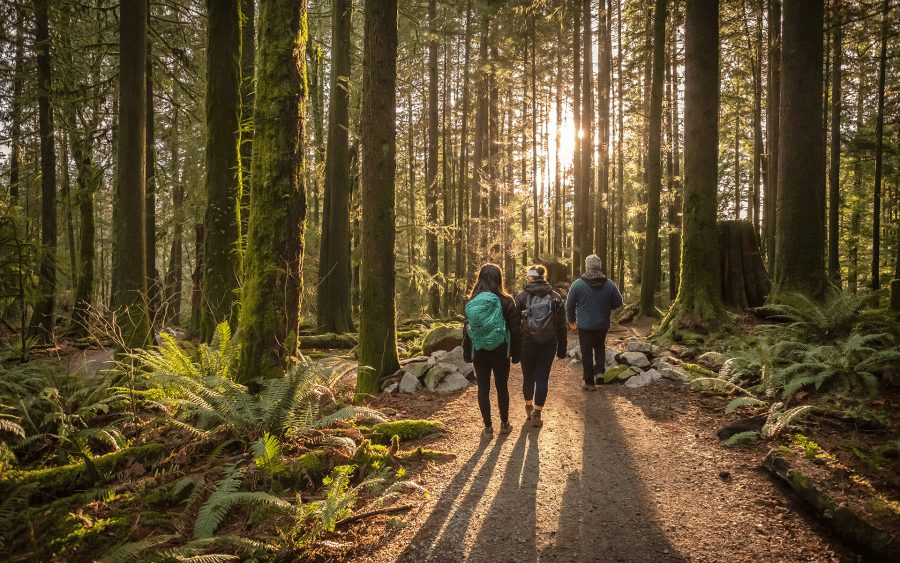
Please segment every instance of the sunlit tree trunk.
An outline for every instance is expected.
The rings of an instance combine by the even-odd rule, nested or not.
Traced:
[[[396,110],[397,0],[366,0],[364,10],[364,26],[363,109],[361,121],[362,175],[362,227],[360,283],[359,373],[356,388],[357,398],[377,392],[379,379],[400,369],[396,342],[394,220],[396,132],[395,116]]]
[[[594,119],[592,65],[592,55],[593,47],[592,32],[593,24],[591,0],[583,0],[582,23],[582,33],[584,49],[582,75],[582,129],[584,134],[581,139],[581,190],[582,222],[575,227],[581,231],[581,249],[582,257],[588,256],[594,252],[593,210],[591,205],[594,179],[593,164],[594,149],[593,142],[593,123]],[[577,264],[580,269],[584,264]]]
[[[351,70],[351,26],[352,0],[332,0],[332,55],[330,96],[324,183],[324,197],[322,229],[320,244],[317,296],[317,332],[322,333],[342,333],[355,332],[351,309],[350,232],[350,200],[351,196],[349,147]]]
[[[663,320],[657,334],[664,339],[679,340],[679,320],[688,319],[692,326],[714,328],[730,321],[721,299],[721,275],[718,267],[709,267],[719,261],[718,237],[716,227],[717,199],[719,75],[718,0],[685,0],[685,170],[682,247],[682,275],[677,299]]]
[[[429,0],[428,9],[429,28],[428,97],[428,160],[425,201],[426,209],[426,246],[427,268],[431,283],[428,293],[428,311],[431,316],[438,316],[440,308],[440,290],[437,280],[439,266],[437,232],[438,217],[437,194],[438,189],[437,181],[439,142],[438,131],[438,53],[436,0]]]
[[[881,233],[881,202],[883,158],[883,142],[886,66],[887,56],[886,52],[890,23],[889,16],[890,0],[884,0],[883,5],[880,60],[878,84],[878,103],[875,133],[875,166],[873,220],[873,251],[871,271],[871,289],[877,291],[880,287],[880,255]]]
[[[241,298],[240,327],[241,355],[236,378],[245,383],[257,378],[279,376],[288,364],[288,358],[296,354],[302,282],[306,201],[304,171],[305,107],[307,102],[305,49],[307,40],[306,0],[261,0],[259,6],[259,40],[254,120],[255,128],[251,175],[251,203],[244,284]]]
[[[825,248],[824,233],[818,216],[819,200],[825,193],[825,169],[822,149],[823,46],[824,6],[820,0],[796,0],[785,3],[784,14],[780,115],[785,125],[780,130],[779,146],[777,219],[778,227],[775,281],[769,300],[777,303],[780,293],[799,292],[817,299],[823,299],[832,292],[833,286],[826,275],[824,258]]]
[[[607,231],[608,227],[609,179],[610,160],[609,155],[610,127],[610,93],[611,71],[611,39],[608,27],[609,12],[606,7],[606,0],[601,0],[598,37],[599,42],[598,59],[598,116],[600,152],[598,166],[598,199],[596,207],[597,218],[596,225],[596,252],[601,259],[603,266],[607,270],[607,274],[611,273],[608,261],[608,248]]]
[[[584,213],[582,197],[582,160],[581,156],[582,114],[582,97],[581,93],[582,71],[581,48],[581,14],[582,6],[578,5],[578,0],[572,0],[573,24],[573,117],[575,135],[573,153],[573,208],[574,214],[572,226],[572,240],[573,274],[577,275],[583,266],[583,260],[587,255],[583,253],[582,244],[583,232],[581,228]]]
[[[208,14],[206,112],[207,135],[205,152],[206,164],[206,209],[204,218],[205,232],[203,283],[201,313],[201,340],[207,342],[212,339],[217,324],[227,320],[234,330],[236,324],[242,264],[240,220],[240,182],[239,171],[241,156],[239,151],[241,106],[241,21],[240,0],[207,0]]]
[[[152,48],[148,39],[147,54],[147,70],[146,75],[147,89],[146,162],[146,185],[145,202],[146,224],[145,255],[147,279],[147,290],[148,310],[152,326],[160,306],[159,273],[156,267],[156,192],[157,182],[156,173],[155,120],[152,73]],[[149,34],[149,18],[148,20],[148,38]]]
[[[468,230],[465,219],[466,204],[468,189],[470,185],[469,172],[469,143],[468,120],[470,104],[470,67],[471,23],[472,1],[467,0],[466,12],[463,82],[462,87],[462,109],[461,113],[460,154],[459,176],[457,197],[457,232],[456,275],[459,280],[465,280],[466,272],[467,246],[473,243],[466,236]]]

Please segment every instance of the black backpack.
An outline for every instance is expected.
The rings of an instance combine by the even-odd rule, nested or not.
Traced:
[[[529,293],[526,299],[526,306],[522,313],[522,321],[524,330],[536,344],[545,344],[556,339],[556,324],[553,294],[549,293],[543,296],[535,296]]]

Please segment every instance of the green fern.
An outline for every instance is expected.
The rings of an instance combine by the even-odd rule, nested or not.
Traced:
[[[270,480],[275,478],[279,475],[286,472],[286,467],[281,459],[282,451],[281,445],[277,437],[265,432],[263,436],[251,446],[256,456],[254,463]]]
[[[171,535],[163,535],[150,538],[137,542],[131,542],[123,544],[105,555],[100,559],[100,563],[126,563],[150,548],[175,540],[179,536]]]
[[[759,433],[752,431],[748,431],[746,432],[741,432],[733,435],[724,442],[724,446],[730,446],[747,443],[753,443],[759,440]]]
[[[198,513],[194,529],[194,539],[201,539],[212,538],[216,529],[233,506],[239,504],[247,504],[257,506],[266,506],[270,511],[288,514],[294,512],[291,504],[267,493],[261,492],[238,492],[241,482],[241,472],[236,467],[232,466],[226,469],[225,477],[216,484],[212,493],[209,498],[201,507]]]
[[[314,541],[321,532],[325,531],[330,532],[334,531],[335,526],[338,521],[349,516],[351,512],[350,508],[356,501],[359,487],[349,488],[349,480],[355,471],[355,466],[337,466],[329,477],[322,481],[326,488],[326,498],[321,501],[315,501],[302,505],[299,512],[299,519],[300,523],[309,518],[315,518],[313,528],[299,538],[298,544],[302,546]]]
[[[763,406],[767,404],[754,397],[739,397],[734,399],[727,405],[725,410],[725,414],[728,414],[739,408],[743,406]]]

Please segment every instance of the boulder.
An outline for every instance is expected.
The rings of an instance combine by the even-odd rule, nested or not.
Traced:
[[[427,334],[423,341],[423,355],[430,356],[436,351],[441,350],[449,352],[455,348],[462,345],[463,339],[463,332],[461,326],[447,326],[446,325],[436,327]]]
[[[431,360],[432,364],[443,363],[447,362],[447,359],[451,352],[444,350],[437,350],[428,358]]]
[[[388,393],[392,393],[396,392],[399,387],[399,383],[395,382],[387,386],[384,390],[384,392]]]
[[[621,355],[622,359],[628,364],[637,367],[642,368],[650,366],[650,362],[645,354],[641,352],[626,352]]]
[[[697,364],[714,372],[719,372],[722,368],[724,364],[724,359],[721,353],[713,352],[706,352],[696,359]]]
[[[619,375],[618,379],[623,382],[634,376],[642,374],[644,372],[639,368],[631,365],[628,369]]]
[[[614,349],[607,348],[605,351],[606,358],[605,365],[605,369],[607,370],[614,367],[618,365],[616,358],[617,354]]]
[[[457,371],[446,376],[435,388],[435,392],[442,393],[447,393],[467,388],[469,385],[469,380]]]
[[[415,356],[417,357],[408,358],[400,361],[401,367],[414,363],[427,362],[429,357],[426,356]]]
[[[647,342],[640,342],[632,341],[627,344],[627,352],[633,352],[650,353],[652,348],[651,344]]]
[[[687,380],[676,368],[672,366],[666,365],[665,367],[661,366],[657,368],[663,378],[674,381],[682,382]]]
[[[643,373],[651,376],[652,380],[657,380],[661,379],[662,376],[661,376],[660,372],[655,369],[652,368]]]
[[[469,363],[464,360],[464,353],[462,347],[460,346],[451,351],[444,357],[443,362],[444,363],[452,364],[460,374],[473,381],[475,380],[474,373],[474,367],[472,363]],[[436,353],[435,358],[441,353]]]
[[[574,358],[570,361],[570,365],[573,366],[578,365],[581,363],[579,359],[574,359]]]
[[[652,376],[648,373],[642,373],[642,374],[634,376],[630,378],[625,382],[625,386],[631,388],[637,388],[645,386],[652,382],[653,380]]]
[[[416,377],[420,379],[423,377],[432,366],[426,362],[415,363],[409,364],[404,368],[404,372],[413,374]]]
[[[414,393],[422,387],[418,377],[409,372],[405,372],[399,384],[399,393]]]
[[[608,384],[613,382],[617,380],[621,374],[631,370],[631,367],[627,365],[621,364],[607,370],[604,376],[604,383]]]
[[[576,345],[575,347],[568,351],[568,357],[573,358],[579,361],[582,359],[580,345]]]
[[[439,383],[444,380],[444,378],[454,373],[458,373],[454,365],[445,363],[440,363],[432,367],[426,374],[423,379],[423,383],[428,390],[434,392]]]

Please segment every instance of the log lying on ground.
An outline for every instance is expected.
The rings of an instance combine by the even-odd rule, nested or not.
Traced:
[[[720,261],[722,285],[722,296],[724,305],[742,310],[763,305],[771,289],[771,284],[761,257],[753,226],[750,222],[742,220],[729,220],[717,222],[720,248]]]
[[[350,334],[343,334],[328,333],[320,335],[300,337],[299,348],[304,350],[319,349],[350,349],[355,347],[358,343],[356,335]]]

